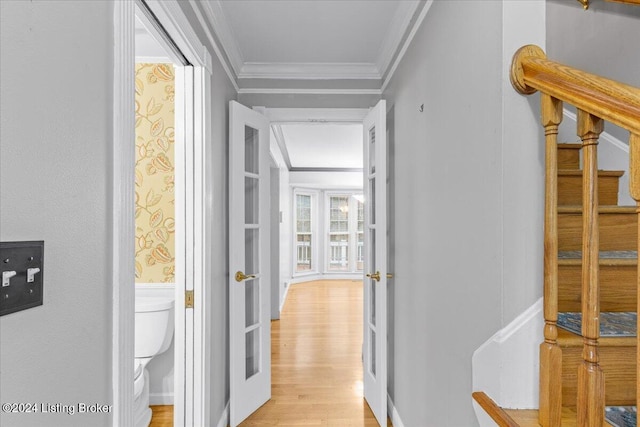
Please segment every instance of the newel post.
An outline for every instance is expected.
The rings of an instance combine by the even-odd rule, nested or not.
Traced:
[[[638,228],[640,232],[640,135],[632,133],[629,140],[630,154],[630,195],[636,202],[636,211],[638,218]],[[636,386],[636,406],[640,405],[640,351],[637,351],[637,357],[636,366],[638,378]],[[637,291],[640,296],[640,274],[637,273]],[[640,349],[640,334],[637,334],[637,349]],[[639,232],[637,247],[638,253],[640,253],[640,234]],[[640,299],[638,305],[638,310],[640,313]],[[639,331],[640,329],[640,319],[638,323]]]
[[[540,346],[540,374],[539,381],[540,387],[539,422],[542,427],[553,427],[560,426],[561,420],[562,392],[562,352],[557,342],[558,292],[558,230],[557,208],[558,202],[557,179],[558,175],[557,144],[558,127],[563,117],[562,105],[561,101],[546,94],[541,93],[541,120],[545,130],[546,149],[544,244],[544,341]]]
[[[582,140],[583,152],[583,218],[582,251],[582,316],[583,360],[578,370],[577,422],[579,427],[589,427],[602,426],[604,421],[605,391],[604,374],[599,364],[598,344],[599,334],[599,230],[598,209],[599,205],[598,194],[597,148],[598,138],[603,129],[603,120],[582,110],[578,110],[578,134]]]

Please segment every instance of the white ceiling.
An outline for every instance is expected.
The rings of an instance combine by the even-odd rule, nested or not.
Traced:
[[[324,169],[328,168],[337,169],[361,169],[363,164],[363,128],[361,124],[323,124],[302,123],[298,124],[280,124],[281,136],[285,145],[292,169]]]
[[[238,78],[299,79],[382,79],[406,34],[420,1],[413,0],[208,0],[203,3],[205,12],[227,55]]]

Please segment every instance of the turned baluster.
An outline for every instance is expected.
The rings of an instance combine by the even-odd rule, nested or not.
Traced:
[[[637,250],[640,255],[640,135],[631,133],[629,144],[630,150],[630,195],[636,202],[636,211],[638,218],[638,230],[639,228]],[[640,407],[640,352],[637,352],[636,368],[637,372],[636,397],[636,407]],[[640,294],[640,275],[637,268],[637,290],[639,296]],[[640,334],[637,334],[637,348],[640,349]],[[640,312],[640,300],[639,298],[637,311]],[[640,332],[640,320],[637,327]]]
[[[542,427],[557,427],[561,424],[562,386],[562,352],[557,343],[558,291],[558,254],[557,211],[558,198],[557,187],[558,168],[557,153],[557,141],[558,127],[563,117],[562,105],[561,101],[542,92],[541,97],[542,124],[545,130],[546,150],[545,195],[544,254],[544,341],[540,346],[540,389],[539,422]]]
[[[583,212],[582,255],[582,316],[583,360],[578,370],[577,422],[579,427],[602,427],[604,420],[605,388],[603,371],[599,365],[598,345],[599,333],[599,261],[598,192],[597,149],[598,138],[603,129],[603,122],[600,118],[578,109],[578,134],[582,140],[583,164]]]

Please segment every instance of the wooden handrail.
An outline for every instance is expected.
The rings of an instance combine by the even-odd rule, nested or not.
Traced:
[[[582,197],[582,291],[581,295],[583,359],[578,371],[577,424],[581,427],[602,426],[604,421],[605,393],[604,373],[599,364],[599,320],[600,316],[599,251],[599,212],[597,147],[604,120],[608,121],[630,131],[630,194],[636,201],[636,211],[640,230],[640,89],[576,69],[547,59],[542,49],[534,45],[526,45],[519,49],[513,57],[510,78],[515,89],[524,95],[541,91],[542,123],[545,129],[546,149],[545,249],[544,315],[545,319],[544,341],[540,348],[540,401],[539,422],[544,427],[558,426],[561,398],[562,352],[557,343],[558,271],[557,266],[557,182],[554,177],[557,173],[556,138],[561,118],[563,101],[578,108],[577,133],[582,141],[583,168]],[[640,353],[638,353],[636,370],[638,374],[636,400],[640,406]],[[640,294],[640,274],[638,274],[638,291]],[[636,341],[640,349],[640,333]]]
[[[544,52],[540,47],[533,45],[525,45],[514,54],[510,75],[512,84],[517,91],[523,94],[529,94],[540,91],[630,131],[634,134],[640,134],[640,89],[576,69],[553,61],[547,60]]]

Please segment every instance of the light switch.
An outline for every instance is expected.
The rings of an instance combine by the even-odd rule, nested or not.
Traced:
[[[25,242],[0,242],[0,269],[2,273],[2,286],[0,290],[0,316],[42,305],[43,301],[43,277],[44,265],[43,261],[44,241],[27,241]]]

